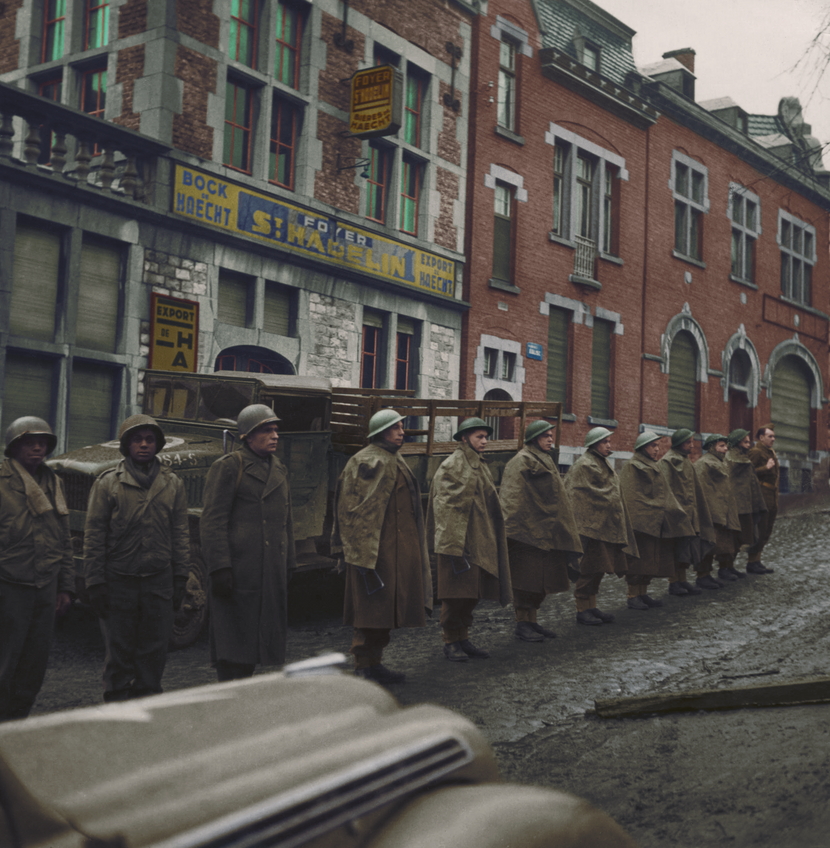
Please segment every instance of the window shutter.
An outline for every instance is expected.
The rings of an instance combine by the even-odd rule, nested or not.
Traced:
[[[598,418],[611,419],[610,399],[611,339],[613,326],[612,322],[595,318],[593,328],[592,358],[591,403],[591,415]]]
[[[15,249],[9,327],[11,334],[52,341],[54,337],[61,250],[61,238],[59,234],[20,224],[16,230]]]
[[[73,366],[69,408],[67,451],[108,441],[114,437],[113,426],[113,404],[117,373],[113,368],[76,360]]]
[[[52,409],[54,370],[54,361],[46,358],[28,355],[23,353],[7,352],[5,366],[5,387],[3,399],[3,410],[2,433],[17,418],[25,416],[38,416],[53,425]]]
[[[364,309],[363,318],[363,325],[366,326],[382,329],[383,327],[383,315]]]
[[[493,268],[493,277],[499,280],[509,282],[511,278],[510,268],[511,238],[511,219],[496,214],[494,224]]]
[[[563,403],[563,409],[567,410],[568,338],[568,329],[572,313],[567,310],[550,307],[548,344],[547,349],[547,401]]]
[[[218,300],[218,320],[224,323],[242,327],[247,327],[249,277],[220,270]]]
[[[281,285],[266,281],[265,287],[264,300],[263,331],[283,336],[290,336],[290,321],[291,293]]]
[[[84,239],[81,257],[81,271],[76,332],[76,344],[81,347],[108,352],[116,352],[121,270],[121,250],[113,246]]]
[[[399,315],[397,323],[397,332],[411,335],[415,335],[415,322],[413,319],[400,316]]]
[[[679,332],[673,341],[670,349],[668,395],[668,408],[667,427],[674,429],[687,428],[694,431],[697,423],[696,396],[697,349],[693,337],[688,332]]]
[[[779,452],[806,456],[810,448],[810,410],[811,380],[802,364],[797,357],[787,356],[778,363],[774,372],[772,384],[771,416],[775,427],[776,442],[775,449]]]

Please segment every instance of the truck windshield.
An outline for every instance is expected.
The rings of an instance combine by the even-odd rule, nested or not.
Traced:
[[[196,421],[212,422],[222,419],[235,420],[241,410],[252,402],[254,385],[250,383],[210,380],[200,380],[196,377],[185,377],[178,375],[171,377],[147,373],[144,400],[144,412],[156,418],[172,418]]]

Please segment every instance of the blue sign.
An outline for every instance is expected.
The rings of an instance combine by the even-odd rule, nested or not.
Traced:
[[[543,348],[541,344],[528,342],[527,345],[527,358],[530,359],[541,361],[543,360]]]

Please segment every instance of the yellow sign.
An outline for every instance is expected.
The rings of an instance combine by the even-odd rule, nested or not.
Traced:
[[[324,216],[285,202],[273,195],[262,194],[193,169],[176,165],[174,212],[207,225],[258,239],[300,256],[341,269],[368,275],[453,299],[455,291],[455,262],[395,240],[378,236],[371,232],[332,217]]]
[[[193,372],[197,371],[198,335],[198,303],[169,297],[153,292],[151,299],[150,368],[160,370]]]
[[[371,68],[355,73],[351,80],[350,132],[357,137],[364,138],[392,135],[398,131],[402,122],[402,80],[400,75],[392,65],[386,65]]]

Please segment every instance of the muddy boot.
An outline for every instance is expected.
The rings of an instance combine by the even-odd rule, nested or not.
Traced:
[[[602,621],[602,623],[611,623],[615,621],[615,615],[603,612],[595,607],[588,610],[591,614]]]
[[[663,601],[658,599],[651,598],[649,595],[645,593],[639,596],[642,601],[649,607],[663,607]]]
[[[556,638],[556,633],[553,631],[544,627],[535,621],[531,621],[530,625],[537,634],[541,634],[545,638],[550,638],[548,639]]]
[[[531,642],[541,642],[545,640],[542,634],[536,632],[533,628],[531,622],[527,621],[518,621],[515,630],[515,636],[522,641]]]
[[[460,641],[449,643],[445,643],[443,647],[444,654],[447,659],[453,662],[465,662],[469,659],[467,654],[464,650]]]
[[[490,657],[490,653],[483,649],[477,647],[468,639],[464,639],[458,643],[466,655],[471,658],[486,659]]]
[[[745,571],[750,574],[755,574],[757,575],[774,573],[774,569],[768,568],[759,561],[756,562],[748,563]]]
[[[586,610],[577,612],[576,617],[577,623],[583,625],[599,626],[603,624],[603,621],[599,618],[594,616],[590,610]]]
[[[668,591],[669,591],[669,594],[677,596],[684,596],[690,594],[688,590],[679,581],[670,583]]]
[[[697,586],[703,589],[715,590],[721,588],[721,584],[713,578],[712,578],[710,574],[707,574],[702,577],[697,577],[696,582]]]
[[[649,607],[640,596],[627,597],[627,608],[632,610],[645,611],[649,609]]]
[[[722,581],[731,582],[737,581],[737,576],[732,573],[731,569],[727,568],[718,568],[718,579]]]
[[[702,590],[688,582],[685,581],[679,584],[682,588],[686,589],[687,593],[691,595],[698,595],[702,594]]]

